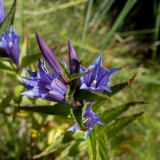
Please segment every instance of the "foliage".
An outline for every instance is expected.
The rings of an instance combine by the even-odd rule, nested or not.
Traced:
[[[109,159],[125,157],[126,160],[145,159],[158,159],[160,152],[156,149],[159,145],[159,134],[158,129],[159,111],[158,106],[159,102],[159,98],[158,94],[160,81],[158,59],[159,41],[159,2],[155,0],[152,3],[154,10],[155,23],[149,28],[142,30],[134,29],[136,22],[132,22],[127,26],[125,26],[129,18],[139,15],[137,4],[142,7],[145,3],[134,0],[127,0],[123,2],[123,6],[117,7],[120,2],[114,0],[92,1],[83,0],[79,1],[44,1],[40,0],[35,2],[31,1],[9,0],[4,2],[7,13],[7,17],[0,27],[0,33],[7,32],[12,23],[15,28],[19,33],[24,35],[21,41],[20,65],[21,69],[17,69],[15,64],[8,57],[4,56],[4,49],[0,50],[0,70],[2,77],[0,84],[1,88],[0,95],[1,95],[0,104],[1,145],[0,150],[1,159],[68,159],[83,159],[88,156],[91,160],[102,159]],[[81,64],[87,66],[96,58],[101,51],[103,54],[103,63],[105,67],[110,68],[122,67],[122,71],[113,77],[111,83],[111,92],[104,91],[103,93],[91,92],[87,90],[79,90],[75,92],[75,88],[69,88],[67,92],[66,98],[72,101],[73,95],[76,101],[83,101],[96,100],[93,106],[93,112],[97,113],[105,124],[104,126],[96,125],[90,133],[89,137],[85,139],[83,131],[76,131],[75,133],[67,132],[67,130],[73,123],[73,118],[78,123],[79,128],[83,130],[83,116],[87,105],[83,105],[82,109],[75,109],[70,105],[61,103],[57,103],[38,99],[31,99],[20,95],[24,90],[23,86],[18,85],[22,83],[20,76],[26,76],[22,68],[27,68],[33,71],[37,71],[37,59],[42,56],[38,48],[33,33],[40,33],[46,42],[60,59],[67,59],[67,52],[66,43],[69,38],[75,47]],[[92,70],[83,74],[75,73],[70,76],[67,68],[61,63],[62,68],[73,84],[77,84],[76,79],[89,74]],[[153,38],[146,43],[147,35]],[[113,16],[118,10],[118,15]],[[151,55],[148,60],[148,54]],[[144,152],[140,152],[143,148]]]

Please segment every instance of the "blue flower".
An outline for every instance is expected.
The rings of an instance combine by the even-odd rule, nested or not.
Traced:
[[[68,103],[70,103],[65,100],[65,96],[68,89],[68,78],[65,74],[61,66],[56,57],[52,51],[42,38],[36,32],[37,41],[40,49],[45,60],[43,63],[39,60],[38,66],[39,70],[40,71],[34,72],[30,71],[26,69],[25,70],[30,77],[31,78],[22,77],[22,78],[24,82],[22,85],[27,88],[27,91],[26,91],[20,94],[23,95],[27,96],[31,98],[40,98],[56,102]],[[71,73],[75,73],[73,72],[77,69],[78,63],[78,59],[75,51],[71,43],[69,42],[68,41],[69,53],[69,68]],[[54,73],[54,75],[53,75],[49,72],[45,66],[45,61],[46,61]],[[66,63],[63,61],[62,63],[66,66]]]
[[[68,41],[68,45],[69,51],[68,52],[69,60],[69,64],[70,74],[72,74],[78,72],[78,68],[79,64],[77,55],[74,48],[73,47],[70,41]]]
[[[0,22],[1,24],[4,20],[6,16],[4,8],[4,1],[2,0],[0,0]]]
[[[61,74],[60,75],[64,81],[68,83],[69,80],[64,73],[64,72],[61,66],[56,57],[52,51],[42,38],[40,37],[38,33],[36,33],[37,40],[38,44],[43,56],[48,64],[54,72],[55,73]],[[69,66],[70,74],[72,74],[76,72],[78,67],[78,63],[79,64],[77,56],[75,51],[70,41],[68,41],[68,46],[69,50],[68,54],[69,60]],[[65,62],[61,62],[64,63],[65,65]]]
[[[20,54],[19,45],[19,40],[21,37],[17,35],[16,34],[13,29],[11,25],[9,31],[9,34],[7,35],[3,33],[2,36],[2,40],[0,42],[0,48],[4,48],[5,49],[7,53],[16,65],[19,65],[19,52]]]
[[[80,73],[83,73],[88,71],[93,70],[92,72],[80,78],[80,84],[79,82],[80,89],[83,89],[90,90],[90,91],[102,93],[105,90],[109,92],[111,92],[111,91],[110,87],[106,86],[110,83],[111,75],[112,75],[122,69],[120,68],[111,69],[110,71],[102,66],[102,55],[99,55],[98,57],[93,64],[86,69],[82,66],[80,66]]]
[[[58,102],[67,103],[65,99],[65,95],[67,91],[68,87],[63,82],[58,79],[59,75],[60,74],[55,74],[54,76],[48,71],[45,65],[45,61],[43,61],[43,63],[39,60],[38,66],[39,70],[35,72],[32,72],[26,69],[25,68],[26,73],[30,76],[30,78],[22,77],[22,78],[24,82],[22,85],[27,88],[27,91],[24,92],[20,94],[23,95],[27,96],[31,98],[38,98],[45,99],[51,101]]]
[[[83,119],[84,126],[85,128],[84,127],[85,133],[85,137],[87,138],[91,130],[93,130],[93,127],[97,124],[104,125],[104,123],[99,117],[98,119],[98,115],[96,113],[92,112],[92,106],[93,105],[89,104],[84,114]],[[66,131],[68,131],[75,132],[73,131],[79,130],[78,125],[77,126],[76,122],[73,123],[75,124]]]

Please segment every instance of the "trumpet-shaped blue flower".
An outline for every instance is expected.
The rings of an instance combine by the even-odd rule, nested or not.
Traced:
[[[88,107],[87,107],[83,117],[83,121],[84,125],[85,129],[84,127],[85,133],[85,137],[87,138],[91,130],[93,130],[93,127],[97,124],[104,125],[104,123],[99,117],[98,119],[98,115],[96,113],[92,112],[92,105],[90,104],[89,103]],[[73,131],[79,130],[78,125],[77,126],[76,122],[73,123],[75,124],[66,131],[68,131],[75,132]]]
[[[110,83],[111,76],[115,73],[117,72],[122,68],[118,68],[112,69],[110,71],[102,66],[102,55],[99,55],[98,57],[93,64],[86,69],[82,66],[80,66],[80,73],[83,73],[88,71],[93,70],[92,72],[80,78],[80,84],[79,82],[80,88],[80,89],[84,89],[89,90],[94,92],[98,92],[101,93],[105,90],[109,92],[111,92],[111,91],[110,87],[106,86]]]
[[[39,59],[39,61],[38,65],[39,71],[35,72],[32,72],[26,69],[25,70],[30,77],[31,78],[21,77],[24,81],[23,86],[27,88],[27,91],[26,91],[20,94],[23,95],[27,96],[31,98],[40,98],[52,101],[59,102],[68,103],[65,99],[65,97],[68,87],[66,83],[68,77],[64,76],[64,72],[61,66],[56,57],[52,51],[42,38],[36,32],[37,41],[40,49],[44,58],[54,73],[54,76],[49,72],[45,66],[44,60],[43,64]],[[70,72],[72,73],[76,70],[78,65],[78,61],[76,53],[71,43],[69,42],[68,41],[69,53],[69,64]],[[66,66],[65,62],[61,62],[64,63]]]
[[[50,101],[67,103],[65,99],[65,95],[67,91],[68,87],[63,82],[58,79],[59,74],[55,74],[54,76],[48,71],[45,65],[45,61],[43,61],[43,63],[39,60],[38,66],[39,70],[35,72],[32,72],[26,69],[25,68],[26,73],[30,76],[30,78],[22,77],[22,78],[24,82],[22,85],[27,88],[27,91],[26,91],[20,94],[27,96],[31,98],[38,98],[45,99]]]
[[[9,31],[8,35],[7,35],[3,33],[2,36],[2,40],[0,42],[0,48],[4,48],[5,49],[7,53],[16,65],[19,65],[19,52],[20,54],[19,46],[19,42],[20,36],[16,35],[16,34],[13,29],[11,25]]]
[[[6,16],[4,8],[4,0],[0,0],[0,22],[1,24],[4,20]]]

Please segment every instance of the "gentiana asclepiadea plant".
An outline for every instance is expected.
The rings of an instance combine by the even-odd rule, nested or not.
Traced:
[[[39,70],[35,72],[29,71],[31,70],[24,69],[30,77],[22,77],[24,82],[22,85],[28,90],[20,94],[27,96],[31,98],[38,98],[45,99],[50,101],[69,104],[72,108],[77,109],[82,108],[87,102],[91,103],[87,105],[86,109],[83,114],[83,125],[81,126],[78,125],[76,120],[74,120],[74,126],[68,129],[68,131],[74,131],[79,129],[85,131],[85,137],[87,138],[90,132],[93,128],[95,124],[99,124],[104,125],[104,122],[100,119],[96,113],[92,112],[92,104],[90,104],[96,100],[91,98],[88,102],[85,99],[77,102],[73,94],[79,90],[86,90],[94,92],[101,93],[105,90],[109,92],[112,92],[108,85],[110,83],[111,77],[114,73],[118,72],[121,68],[111,69],[110,71],[102,66],[102,55],[99,55],[93,64],[86,69],[82,66],[78,60],[77,54],[70,41],[68,43],[69,52],[68,50],[69,64],[69,68],[65,65],[66,69],[70,73],[65,73],[61,64],[66,64],[64,61],[60,64],[52,51],[42,38],[36,32],[37,41],[40,49],[44,58],[43,63],[39,58],[38,66]],[[69,88],[72,93],[71,99],[67,99],[66,96]],[[45,65],[45,61],[47,62],[54,74],[48,71]],[[76,78],[72,81],[70,77],[75,74],[79,74],[78,78]],[[76,79],[77,83],[73,83]]]

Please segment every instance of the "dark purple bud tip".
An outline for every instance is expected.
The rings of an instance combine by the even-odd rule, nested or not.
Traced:
[[[61,73],[62,75],[63,71],[63,70],[56,57],[52,51],[42,38],[40,37],[38,33],[36,33],[37,41],[40,49],[43,55],[43,56],[48,64],[54,72],[55,73]]]
[[[69,58],[69,64],[70,74],[72,74],[76,72],[79,64],[77,55],[75,50],[72,45],[70,41],[68,41],[68,46],[69,50],[68,54]]]

